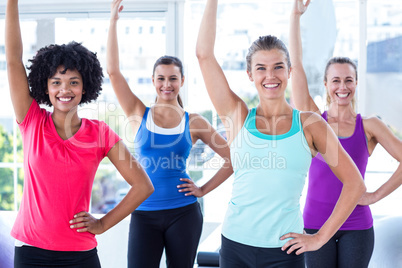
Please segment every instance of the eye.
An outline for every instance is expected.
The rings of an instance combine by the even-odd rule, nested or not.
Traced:
[[[274,70],[275,69],[283,69],[283,66],[279,65],[280,66],[275,66]]]
[[[338,83],[340,81],[336,79],[331,82],[335,83]]]
[[[54,81],[50,84],[55,85],[59,85],[61,83],[58,81]]]
[[[161,77],[160,78],[159,76],[158,81],[163,81],[165,79]]]
[[[72,80],[71,85],[78,85],[80,83],[77,81],[73,81]]]
[[[264,67],[258,67],[257,70],[266,70],[266,68]]]

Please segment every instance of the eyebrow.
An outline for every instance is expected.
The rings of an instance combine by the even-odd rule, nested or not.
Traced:
[[[61,78],[57,77],[51,77],[48,79],[61,80]],[[68,80],[80,79],[78,76],[76,77],[72,77]]]
[[[170,75],[172,76],[168,76],[171,77],[179,77],[176,75]],[[158,75],[158,77],[166,77],[163,75]]]
[[[283,65],[286,63],[282,62],[278,62],[273,65],[275,66],[279,65]],[[257,67],[260,66],[266,66],[266,64],[262,64],[258,63],[254,65]]]

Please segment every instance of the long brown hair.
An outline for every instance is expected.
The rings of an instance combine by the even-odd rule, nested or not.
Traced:
[[[183,79],[184,74],[183,69],[183,65],[180,59],[176,57],[172,56],[168,56],[167,55],[160,57],[155,63],[153,69],[153,76],[155,73],[155,69],[160,65],[170,65],[172,64],[178,67],[180,71],[181,76]],[[177,100],[179,104],[182,108],[184,108],[182,100],[180,96],[181,95],[177,95]],[[157,99],[156,97],[155,101],[155,103]]]

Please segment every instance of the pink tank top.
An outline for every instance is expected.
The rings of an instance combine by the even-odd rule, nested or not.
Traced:
[[[308,229],[320,229],[321,227],[329,217],[340,195],[343,185],[340,180],[336,177],[321,155],[319,153],[312,161],[309,171],[309,182],[306,202],[303,215],[304,221],[304,227]],[[340,142],[343,147],[353,160],[364,179],[366,169],[369,155],[361,114],[357,114],[354,133],[349,137],[343,138],[339,138]],[[369,206],[363,206],[357,205],[352,213],[339,230],[362,230],[371,228],[373,225],[373,218]],[[327,122],[327,112],[326,111],[321,115]]]

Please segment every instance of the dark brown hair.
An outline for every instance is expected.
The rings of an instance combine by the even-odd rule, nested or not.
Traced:
[[[180,71],[181,77],[184,77],[183,66],[183,65],[180,59],[176,57],[172,56],[168,56],[167,55],[160,57],[155,63],[153,69],[153,76],[155,73],[156,67],[160,65],[172,65],[172,64],[178,67]],[[182,108],[184,108],[183,103],[179,94],[177,97],[177,100],[179,104]]]

